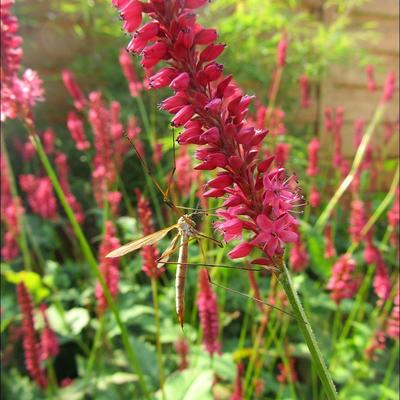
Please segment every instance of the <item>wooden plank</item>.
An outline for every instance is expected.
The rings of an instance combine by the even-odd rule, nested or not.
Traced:
[[[331,68],[330,76],[331,82],[335,85],[350,85],[357,86],[360,88],[367,88],[367,77],[365,69],[341,65],[336,65]],[[398,55],[393,55],[391,56],[383,56],[378,58],[378,63],[375,67],[374,75],[377,86],[378,89],[382,89],[388,72],[391,71],[398,71]]]
[[[395,53],[399,54],[399,22],[398,17],[393,17],[384,19],[380,19],[374,16],[353,15],[352,18],[351,30],[362,30],[364,24],[372,22],[376,24],[376,28],[373,30],[377,32],[377,41],[370,41],[362,43],[362,47],[373,51],[377,50],[380,52]]]
[[[392,158],[398,156],[399,140],[398,130],[387,144],[384,141],[384,126],[380,125],[374,133],[371,143],[375,151],[381,151],[384,149],[386,156]],[[354,142],[354,125],[351,123],[345,123],[341,131],[342,145],[342,154],[345,158],[350,159],[354,156],[356,149]],[[320,134],[321,152],[326,157],[331,157],[334,148],[332,136],[328,132],[323,132]]]
[[[359,118],[369,119],[372,115],[381,97],[381,92],[379,91],[372,93],[365,89],[341,87],[335,87],[324,83],[322,91],[322,111],[327,107],[331,107],[335,108],[340,106],[345,108],[345,121],[353,121]],[[387,120],[392,120],[397,117],[398,113],[399,96],[398,92],[387,106],[385,115]]]
[[[377,16],[399,16],[399,0],[372,0],[374,1],[369,1],[359,7],[357,7],[356,12],[361,12],[372,15]]]

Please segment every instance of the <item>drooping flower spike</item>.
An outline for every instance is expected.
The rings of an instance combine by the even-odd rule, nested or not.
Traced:
[[[181,145],[197,144],[196,157],[200,162],[194,169],[201,170],[214,170],[218,168],[217,177],[207,183],[203,196],[224,199],[226,229],[231,230],[230,220],[235,228],[234,237],[240,238],[240,229],[250,231],[250,240],[241,243],[230,253],[230,257],[244,257],[256,246],[269,257],[282,255],[285,243],[295,241],[297,236],[293,228],[297,221],[289,214],[299,198],[297,190],[292,183],[288,184],[284,170],[273,166],[273,159],[259,160],[259,146],[269,131],[256,128],[247,122],[248,108],[254,96],[243,95],[230,76],[224,76],[222,65],[217,62],[218,56],[224,51],[225,45],[217,42],[217,32],[213,29],[207,29],[198,24],[193,10],[205,4],[205,0],[166,1],[154,0],[146,2],[114,0],[113,4],[117,7],[124,22],[124,29],[133,36],[126,49],[142,56],[141,63],[148,77],[150,87],[155,88],[169,87],[174,91],[173,95],[161,102],[160,108],[172,114],[171,125],[183,128],[178,140]],[[143,13],[149,17],[150,21],[141,26]],[[155,72],[153,71],[160,62],[168,64]]]

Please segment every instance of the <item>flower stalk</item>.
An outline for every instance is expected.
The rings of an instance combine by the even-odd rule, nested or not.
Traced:
[[[313,363],[324,388],[326,396],[329,400],[333,400],[337,399],[337,392],[318,345],[314,334],[294,286],[289,272],[285,264],[282,262],[282,275],[280,281],[292,308],[292,311],[296,316],[299,322],[299,326],[310,352]]]
[[[346,191],[354,179],[361,164],[368,145],[374,133],[384,114],[386,102],[381,102],[376,109],[363,137],[355,155],[350,171],[340,185],[323,211],[320,215],[315,225],[317,232],[322,232],[332,212],[340,199]]]

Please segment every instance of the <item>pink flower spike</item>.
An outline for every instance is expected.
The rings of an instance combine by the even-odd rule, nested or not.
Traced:
[[[300,98],[300,103],[302,108],[309,108],[310,106],[310,92],[309,81],[307,75],[303,74],[300,78],[299,80],[300,90],[301,95]]]
[[[216,294],[214,292],[209,281],[207,269],[201,269],[199,272],[199,289],[197,301],[201,326],[203,333],[203,343],[206,349],[211,355],[215,353],[220,353],[221,346],[218,340],[219,326],[217,302]]]
[[[200,54],[200,61],[205,62],[213,61],[223,52],[225,48],[225,44],[211,44],[205,48]]]
[[[391,71],[387,76],[381,99],[381,103],[385,103],[389,102],[392,98],[394,94],[396,87],[396,77],[395,72]]]
[[[318,153],[320,148],[320,144],[318,139],[315,136],[310,142],[308,146],[308,162],[307,175],[311,177],[312,176],[316,176],[318,173]]]
[[[277,49],[277,57],[276,62],[278,66],[282,67],[285,65],[286,61],[286,55],[288,43],[287,39],[285,34],[283,34],[278,44]]]
[[[359,281],[354,275],[355,270],[356,266],[355,260],[348,254],[343,254],[333,266],[331,279],[328,281],[327,289],[331,291],[331,297],[338,305],[344,299],[348,298],[352,298],[356,293],[359,286]]]
[[[213,179],[208,182],[208,186],[214,188],[222,188],[220,189],[230,186],[233,182],[233,180],[231,176],[227,174],[222,174],[217,177]]]
[[[194,9],[199,8],[203,6],[207,3],[208,0],[184,0],[184,7],[190,9]]]
[[[124,21],[123,29],[130,33],[136,30],[142,21],[142,6],[140,2],[135,0],[130,1],[122,3],[120,1],[121,6],[117,6],[118,8],[123,7],[120,9],[121,15]]]
[[[62,78],[64,85],[70,94],[74,101],[74,105],[77,110],[81,111],[84,109],[86,101],[82,92],[78,85],[72,72],[66,69],[62,71]]]
[[[131,57],[125,50],[126,49],[121,49],[119,57],[119,62],[121,66],[124,75],[127,81],[129,86],[129,90],[132,97],[137,97],[140,93],[143,88],[143,84],[138,80]]]
[[[367,75],[368,83],[368,89],[371,93],[372,92],[376,91],[377,87],[377,85],[374,76],[374,69],[373,65],[369,64],[368,64],[365,69]]]
[[[189,74],[186,72],[179,74],[171,83],[169,86],[176,91],[179,91],[184,90],[189,86],[190,80]]]
[[[288,214],[283,214],[274,221],[269,219],[265,214],[261,214],[256,218],[257,224],[261,231],[252,241],[251,243],[255,245],[261,245],[262,249],[266,251],[269,256],[272,257],[276,254],[280,254],[282,250],[284,243],[293,242],[297,240],[297,234],[291,230],[290,226],[294,222],[290,219]]]
[[[250,243],[244,242],[238,245],[230,251],[229,250],[228,256],[229,258],[234,259],[245,257],[249,255],[253,247]]]
[[[182,107],[176,114],[174,118],[172,119],[171,124],[176,127],[184,125],[187,122],[191,119],[194,113],[194,109],[191,105],[187,105],[187,106]]]
[[[208,45],[215,41],[218,37],[217,31],[214,29],[202,29],[195,35],[194,42],[195,43],[201,45]]]

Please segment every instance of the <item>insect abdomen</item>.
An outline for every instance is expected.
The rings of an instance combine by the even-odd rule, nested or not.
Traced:
[[[181,236],[179,252],[176,274],[176,310],[178,319],[183,329],[184,300],[185,294],[185,280],[187,267],[188,257],[188,239],[186,235],[182,234]]]

